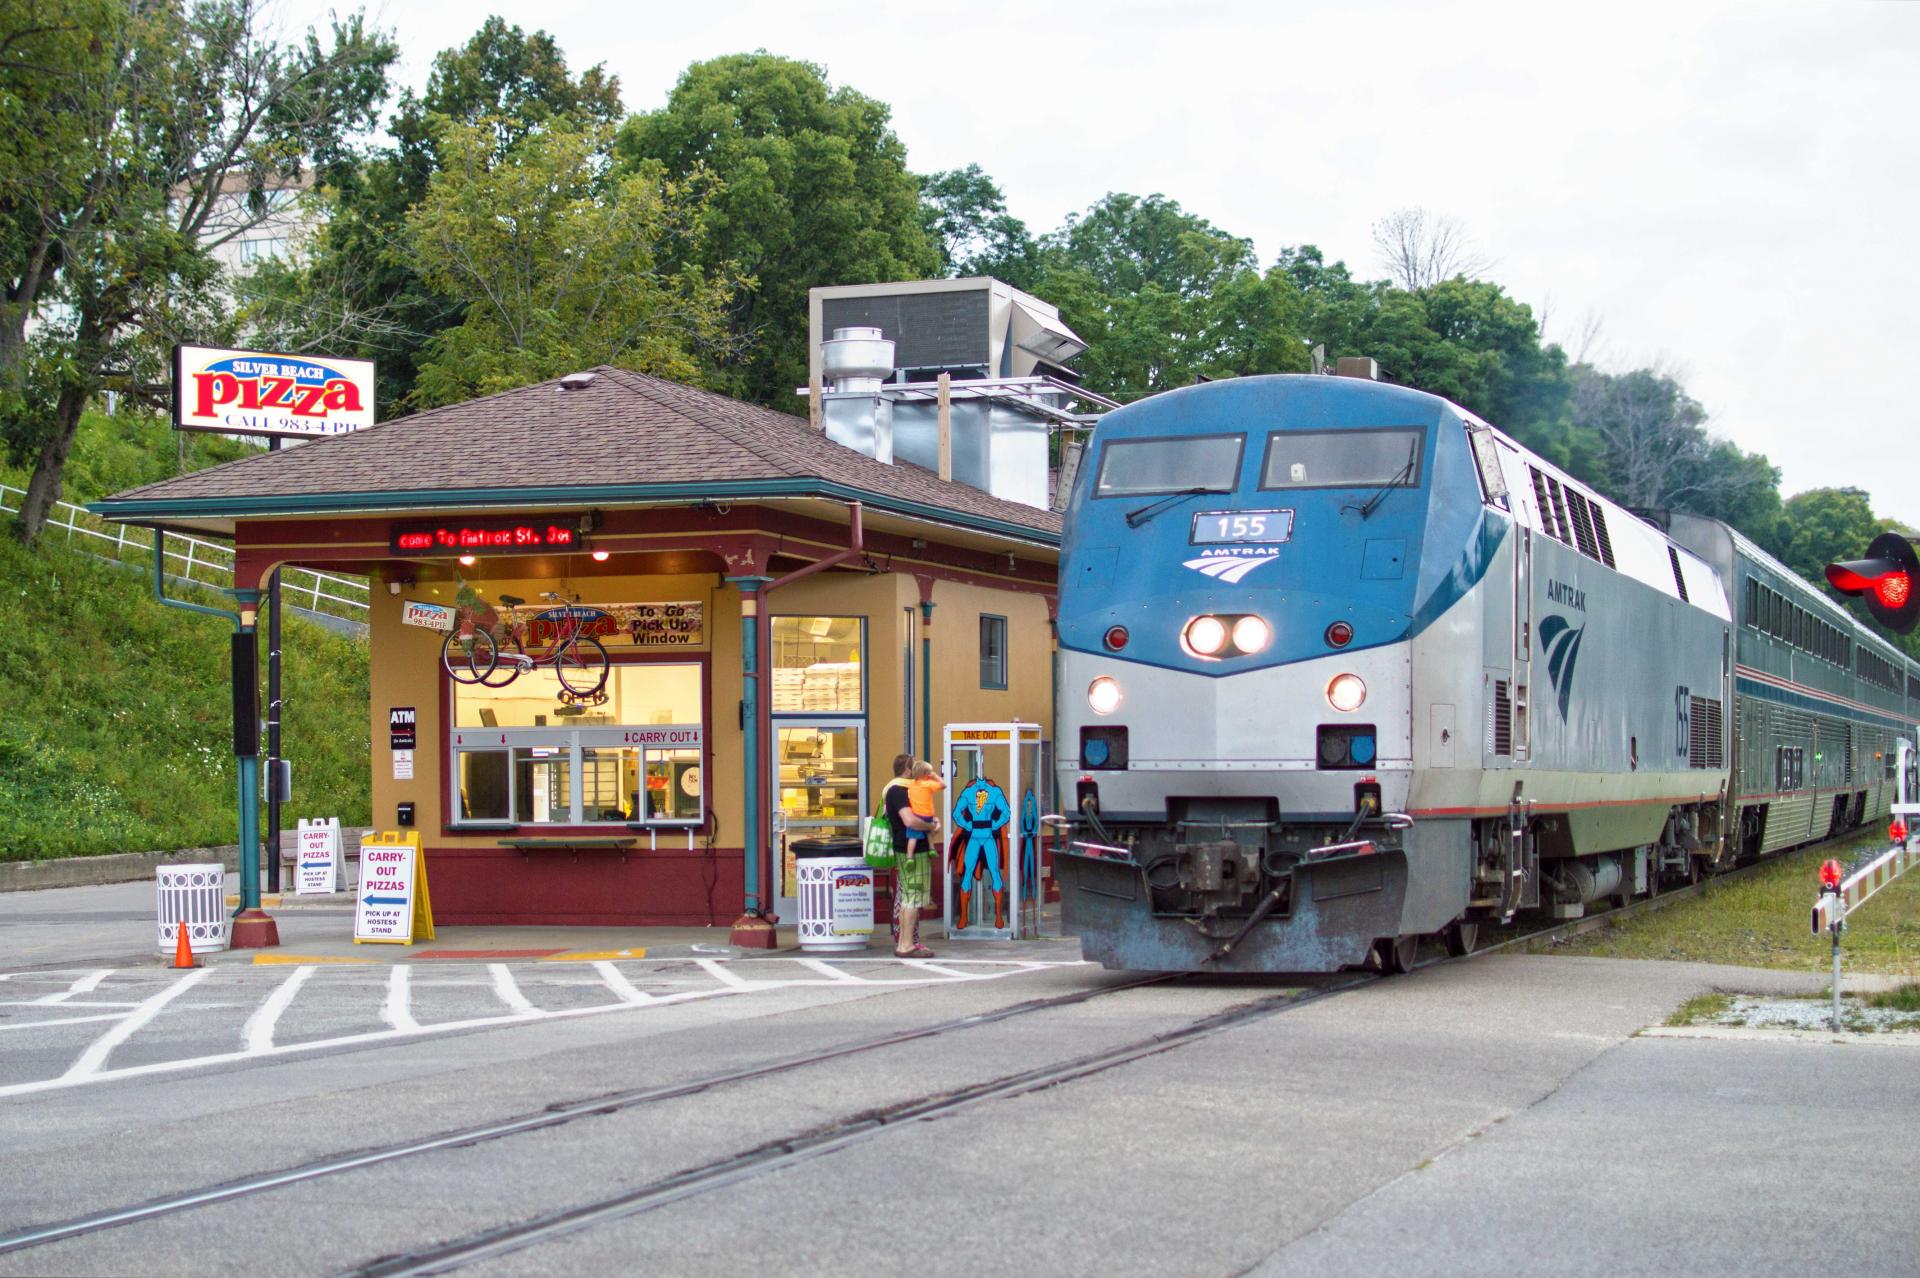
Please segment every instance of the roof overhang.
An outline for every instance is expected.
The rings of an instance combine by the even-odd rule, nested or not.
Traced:
[[[231,537],[239,521],[324,516],[401,516],[487,512],[508,508],[538,507],[544,509],[640,508],[740,501],[844,505],[861,502],[871,526],[945,530],[944,541],[996,549],[1016,545],[1057,554],[1062,540],[1059,533],[817,479],[801,478],[710,482],[693,485],[610,485],[527,488],[486,488],[151,499],[109,499],[89,503],[87,510],[107,520]]]

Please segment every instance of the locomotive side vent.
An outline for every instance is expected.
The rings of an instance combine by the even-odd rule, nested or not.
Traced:
[[[1486,750],[1489,755],[1503,756],[1512,754],[1512,700],[1509,682],[1505,680],[1495,680],[1493,690],[1493,695],[1489,702],[1486,735]]]
[[[1598,503],[1590,503],[1590,509],[1602,561],[1610,568],[1617,566],[1606,522],[1603,508]]]
[[[1590,513],[1592,508],[1584,495],[1577,490],[1568,487],[1566,494],[1568,505],[1573,516],[1573,529],[1578,549],[1583,555],[1596,560],[1600,559],[1597,541],[1591,525]]]
[[[1702,769],[1718,769],[1724,767],[1723,716],[1721,703],[1714,699],[1696,696],[1690,698],[1689,732],[1690,762],[1692,767]]]
[[[1680,597],[1683,602],[1689,601],[1689,594],[1688,590],[1677,553],[1673,546],[1669,545],[1668,549],[1669,557],[1674,579]]]
[[[1546,480],[1537,468],[1529,467],[1536,498],[1536,508],[1540,513],[1543,529],[1549,536],[1559,536],[1555,529],[1553,511],[1546,484]]]

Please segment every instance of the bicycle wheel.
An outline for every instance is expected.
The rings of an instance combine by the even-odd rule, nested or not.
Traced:
[[[464,639],[455,632],[450,632],[443,641],[441,658],[444,669],[455,682],[469,684],[484,683],[497,664],[498,652],[492,636],[483,630],[477,629]]]
[[[513,682],[528,666],[505,651],[504,646],[498,646],[498,640],[493,640],[496,645],[495,666],[479,681],[485,686],[493,688],[505,687]]]
[[[591,697],[605,686],[610,666],[607,651],[597,639],[582,636],[574,640],[555,655],[553,665],[560,684],[576,697]]]

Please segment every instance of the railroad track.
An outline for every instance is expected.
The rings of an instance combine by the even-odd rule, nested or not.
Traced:
[[[952,1113],[1091,1075],[1379,979],[1358,973],[1353,979],[1307,990],[1289,989],[1110,1049],[995,1078],[886,1112],[862,1114],[806,1135],[772,1143],[644,1185],[620,1195],[403,1256],[383,1257],[351,1273],[362,1275],[442,1273],[545,1240],[646,1211],[870,1139],[905,1122]],[[1194,979],[1196,974],[1159,974],[1027,1002],[674,1084],[609,1093],[412,1140],[355,1151],[143,1201],[136,1204],[0,1234],[0,1256],[445,1150],[469,1147],[766,1078],[849,1057],[1080,1004],[1145,987]]]
[[[389,1278],[446,1273],[588,1229],[622,1220],[844,1149],[916,1121],[958,1113],[1005,1099],[1080,1079],[1377,981],[1378,974],[1360,973],[1308,990],[1288,989],[1108,1049],[993,1078],[885,1111],[865,1112],[810,1132],[766,1144],[600,1199],[405,1254],[383,1256],[349,1272],[352,1278]],[[0,1256],[441,1151],[492,1142],[775,1076],[832,1061],[1033,1015],[1147,987],[1194,979],[1197,974],[1159,974],[1023,1003],[674,1084],[605,1094],[403,1142],[365,1149],[156,1198],[133,1205],[0,1234]],[[1496,941],[1460,959],[1431,959],[1419,965],[1469,961],[1536,942],[1564,939],[1702,894],[1710,885],[1731,883],[1791,853],[1780,853],[1721,875],[1593,915]],[[1792,851],[1808,851],[1859,838],[1858,832]]]

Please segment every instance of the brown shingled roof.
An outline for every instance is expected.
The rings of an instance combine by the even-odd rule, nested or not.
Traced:
[[[564,391],[557,379],[400,418],[351,434],[317,440],[122,492],[101,505],[104,514],[121,502],[191,502],[204,514],[221,500],[340,494],[407,494],[414,498],[439,490],[722,484],[743,481],[815,479],[873,495],[1058,536],[1059,515],[1006,501],[914,466],[883,464],[827,439],[801,419],[704,390],[604,365],[585,388]]]

